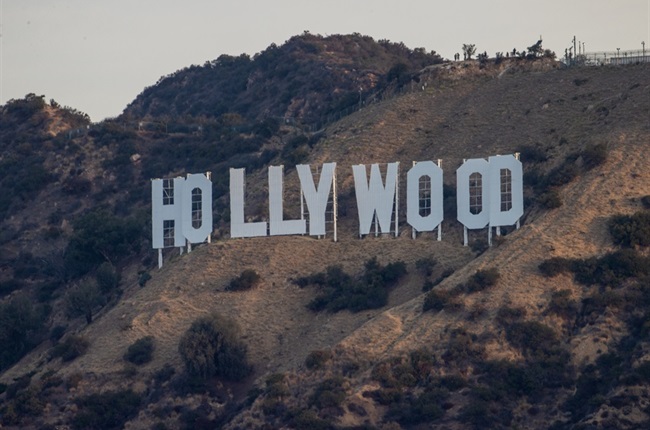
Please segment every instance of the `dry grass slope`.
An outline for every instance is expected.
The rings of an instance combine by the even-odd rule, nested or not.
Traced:
[[[425,89],[369,106],[331,126],[308,159],[311,164],[336,161],[340,193],[348,196],[348,214],[341,218],[339,242],[302,237],[279,237],[221,241],[197,248],[189,254],[171,257],[143,289],[133,282],[122,301],[80,332],[92,342],[88,353],[60,370],[61,374],[81,373],[110,376],[122,371],[124,350],[137,339],[151,334],[158,344],[153,361],[143,367],[144,373],[169,365],[182,366],[177,351],[178,339],[196,317],[215,311],[235,319],[241,326],[258,378],[280,370],[300,379],[305,357],[311,350],[332,348],[340,357],[372,362],[423,346],[440,349],[451,327],[462,326],[475,333],[489,333],[488,354],[491,358],[518,358],[492,320],[501,304],[525,307],[530,318],[542,320],[561,331],[561,323],[541,314],[554,290],[569,288],[578,299],[583,292],[567,275],[547,280],[536,270],[540,262],[551,256],[574,258],[601,255],[612,248],[605,220],[615,213],[632,213],[641,207],[640,198],[650,193],[650,74],[646,65],[623,68],[577,69],[522,73],[503,73],[498,76],[447,80],[433,75]],[[463,159],[510,153],[532,144],[551,156],[547,169],[560,162],[571,152],[599,142],[608,144],[608,161],[562,188],[563,206],[553,211],[527,211],[524,226],[478,257],[461,245],[461,232],[457,221],[445,220],[443,242],[436,242],[430,235],[413,241],[404,221],[400,237],[356,238],[356,213],[352,188],[351,164],[400,161],[403,174],[414,160],[442,158],[446,184],[455,184],[454,171]],[[365,260],[376,255],[381,263],[404,260],[410,273],[392,294],[388,308],[356,313],[312,313],[305,306],[314,296],[312,288],[301,289],[290,281],[338,263],[351,272],[360,271]],[[462,313],[422,313],[422,280],[413,263],[424,256],[436,258],[442,266],[459,269],[440,286],[446,289],[464,281],[478,269],[496,267],[502,275],[497,288],[466,296],[465,307],[482,306],[487,311],[478,321],[468,322]],[[621,323],[604,314],[599,321],[571,337],[572,360],[577,363],[589,362],[607,350],[607,343],[622,336]],[[225,292],[228,282],[249,267],[261,274],[262,284],[248,292]],[[261,173],[248,178],[253,208],[266,198],[266,175]],[[3,381],[28,372],[45,352],[38,350],[3,375]],[[286,205],[296,201],[297,174],[288,170],[285,185]],[[362,375],[350,391],[361,401],[361,392],[367,388]],[[60,365],[54,361],[37,369],[42,372]],[[352,423],[359,420],[348,413],[340,422]],[[253,420],[247,412],[234,423]]]

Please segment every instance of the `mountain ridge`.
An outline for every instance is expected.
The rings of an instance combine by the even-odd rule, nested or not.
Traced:
[[[630,428],[648,421],[643,377],[634,385],[615,384],[599,399],[588,397],[596,405],[584,413],[563,405],[583,390],[581,382],[609,352],[624,356],[617,344],[635,330],[625,321],[636,312],[611,305],[593,317],[588,308],[602,287],[582,285],[566,272],[552,278],[543,277],[537,266],[550,257],[584,259],[603,257],[616,249],[607,226],[612,215],[643,211],[642,198],[650,194],[647,141],[650,134],[647,65],[563,69],[537,61],[526,67],[514,60],[509,64],[457,63],[421,70],[406,91],[369,105],[325,127],[318,141],[302,144],[309,149],[302,161],[314,164],[336,160],[342,209],[338,243],[306,237],[274,237],[228,240],[227,192],[215,192],[215,241],[180,257],[177,250],[168,250],[162,270],[154,270],[151,252],[131,255],[122,268],[122,294],[96,312],[92,324],[66,317],[64,308],[55,304],[53,322],[69,324],[67,332],[89,339],[88,351],[69,363],[50,357],[55,341],[46,341],[0,377],[9,386],[31,372],[33,387],[54,375],[61,379],[43,412],[16,425],[36,427],[39,419],[52,425],[73,421],[83,407],[78,399],[97,391],[131,389],[149,400],[128,425],[132,428],[209,426],[291,428],[319,427],[416,428],[425,425],[458,428],[489,423],[495,427],[518,425],[565,428],[589,424]],[[419,161],[442,158],[446,193],[442,242],[429,233],[412,240],[400,206],[400,237],[359,238],[350,167],[354,164]],[[526,213],[520,230],[507,229],[489,250],[481,247],[486,231],[470,232],[471,247],[462,247],[462,230],[454,215],[455,170],[462,160],[521,151],[526,175]],[[256,373],[240,384],[211,379],[195,393],[182,391],[182,360],[178,352],[178,340],[196,317],[216,311],[237,321]],[[70,164],[84,167],[80,175],[63,175],[40,195],[60,195],[67,204],[94,195],[99,176],[111,185],[110,175],[120,173],[101,159],[136,150],[144,156],[139,165],[133,162],[132,181],[148,168],[146,145],[178,138],[177,146],[191,143],[191,133],[169,136],[160,131],[128,131],[116,127],[109,132],[89,130],[88,135],[43,142],[55,148],[80,146]],[[390,292],[388,305],[375,310],[312,313],[307,307],[318,287],[298,287],[295,280],[339,264],[348,274],[362,273],[364,261],[376,256],[381,264],[404,260],[408,273]],[[518,343],[511,330],[532,322],[546,326],[569,357],[561,369],[580,373],[565,386],[541,385],[536,392],[510,390],[503,395],[488,375],[499,374],[495,363],[505,359],[512,379],[527,365],[552,366],[534,355],[540,351]],[[247,203],[253,217],[267,217],[266,164],[285,164],[285,196],[290,217],[297,209],[297,174],[278,151],[265,165],[248,170],[249,192]],[[422,311],[428,296],[421,288],[450,268],[455,271],[431,291],[452,292],[481,270],[497,268],[498,284],[482,291],[457,294],[441,311]],[[563,203],[552,210],[539,203],[543,179],[565,165],[576,165],[576,174],[555,190]],[[157,342],[151,363],[131,368],[121,357],[137,339],[151,335]],[[248,291],[225,291],[230,281],[249,267],[261,275],[260,284]],[[555,293],[566,290],[579,308],[568,318],[548,310]],[[66,197],[52,189],[77,176],[92,178],[92,188]],[[606,160],[588,170],[585,150],[603,144],[608,148]],[[136,210],[146,209],[147,190],[130,189]],[[417,269],[418,261],[427,256],[438,262],[428,277]],[[320,350],[327,359],[321,367],[309,368],[307,359]],[[26,202],[23,212],[15,212],[13,221],[36,222]],[[153,382],[166,364],[177,369],[169,381]],[[632,294],[635,280],[609,286],[612,291]],[[504,313],[523,309],[524,319],[503,324]],[[256,387],[256,394],[232,413],[233,402],[245,398],[248,387]],[[635,369],[648,359],[642,348],[630,359]],[[418,409],[423,393],[430,395],[428,413]],[[19,249],[39,237],[37,231],[22,239]],[[543,353],[562,361],[563,353],[551,348]],[[74,226],[64,227],[60,241],[74,233]],[[417,369],[410,367],[418,353],[424,356]],[[619,400],[627,388],[641,393]],[[153,278],[139,286],[143,269]],[[3,408],[17,404],[5,394]],[[38,217],[49,216],[45,204]],[[117,139],[123,133],[130,146]]]

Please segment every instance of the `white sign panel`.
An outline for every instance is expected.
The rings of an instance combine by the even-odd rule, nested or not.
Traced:
[[[359,231],[360,235],[368,235],[375,213],[382,233],[391,233],[392,214],[395,203],[398,169],[399,163],[388,163],[387,168],[385,186],[382,180],[378,164],[371,164],[370,179],[368,183],[366,169],[365,165],[352,165],[355,186],[355,190],[359,219]]]
[[[417,162],[407,173],[407,223],[420,232],[432,231],[444,220],[443,199],[443,172],[441,168],[431,161]],[[420,183],[421,179],[430,181],[430,213],[424,216],[420,214]]]
[[[208,239],[211,232],[213,223],[212,214],[212,183],[204,174],[188,175],[187,180],[180,177],[172,179],[158,179],[152,180],[152,248],[157,249],[168,247],[183,247],[187,242],[191,243],[200,243]]]
[[[246,223],[244,215],[245,185],[245,169],[236,169],[230,168],[230,200],[231,222],[231,237],[233,238],[266,236],[267,232],[267,226],[266,222],[260,222]]]
[[[283,220],[283,166],[270,166],[268,170],[269,192],[270,235],[285,235],[304,234],[306,231],[306,223],[304,219],[294,220]]]
[[[298,173],[302,192],[304,196],[309,214],[309,234],[313,236],[326,235],[326,209],[328,201],[335,175],[336,163],[324,163],[321,169],[318,189],[316,189],[310,166],[308,165],[297,165],[296,169]]]
[[[468,159],[457,171],[457,218],[467,229],[481,229],[487,226],[493,227],[500,226],[515,225],[523,213],[523,171],[521,162],[512,155],[489,157],[489,161],[484,159]]]

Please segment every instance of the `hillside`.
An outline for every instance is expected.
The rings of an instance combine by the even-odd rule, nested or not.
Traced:
[[[192,66],[161,78],[155,85],[144,90],[124,111],[124,116],[150,119],[163,117],[204,116],[216,118],[225,113],[237,113],[252,121],[273,117],[308,123],[324,122],[328,116],[347,108],[354,108],[362,97],[376,93],[392,82],[404,83],[410,74],[430,65],[441,63],[442,59],[435,52],[427,53],[422,47],[412,50],[401,44],[383,40],[376,42],[372,38],[358,34],[322,36],[307,33],[293,37],[280,46],[274,44],[251,58],[245,54],[235,57],[224,55],[201,66]]]
[[[607,257],[619,249],[608,230],[612,216],[646,211],[642,199],[650,194],[650,76],[647,65],[561,69],[555,62],[511,60],[487,65],[472,61],[423,67],[397,91],[393,88],[359,110],[311,135],[285,123],[268,139],[247,128],[223,135],[233,124],[211,123],[222,141],[234,146],[260,139],[250,153],[257,163],[237,161],[241,153],[207,153],[209,137],[186,130],[132,130],[127,124],[156,117],[157,94],[167,86],[176,99],[162,115],[180,116],[204,90],[183,94],[171,76],[145,92],[127,108],[122,122],[99,124],[79,138],[69,134],[85,123],[64,122],[57,108],[38,105],[46,121],[35,122],[28,130],[40,130],[42,146],[30,148],[54,177],[7,206],[3,227],[4,245],[11,255],[3,261],[3,286],[17,278],[22,284],[6,294],[5,304],[24,289],[42,297],[52,276],[46,269],[19,277],[18,262],[32,268],[46,256],[67,270],[50,295],[49,328],[66,325],[63,338],[38,334],[42,340],[30,354],[2,372],[4,426],[19,428],[68,425],[72,428],[112,428],[110,423],[92,424],[88,394],[121,390],[138,396],[135,410],[124,408],[128,428],[459,428],[486,425],[495,428],[574,428],[579,426],[641,428],[649,422],[647,320],[649,313],[647,248],[642,245],[626,256],[635,268],[623,276],[612,262],[609,274],[597,270],[602,261],[575,263],[584,277],[559,268],[556,276],[544,276],[538,265],[552,257],[573,260]],[[507,229],[489,250],[484,247],[487,230],[470,232],[471,247],[462,247],[462,228],[455,218],[453,195],[446,194],[442,242],[427,233],[413,241],[401,206],[401,236],[359,237],[351,165],[400,161],[402,176],[413,161],[442,159],[445,186],[455,190],[455,171],[464,159],[520,152],[526,175],[526,211],[520,230]],[[158,271],[146,238],[137,251],[129,240],[102,251],[128,257],[116,265],[123,272],[119,290],[93,309],[93,323],[66,315],[64,300],[74,286],[94,276],[94,269],[79,277],[80,261],[70,259],[70,242],[81,238],[79,219],[98,206],[109,211],[98,221],[137,220],[145,238],[150,177],[213,169],[215,180],[215,240],[181,256],[176,249],[165,253],[165,266]],[[266,166],[284,164],[287,216],[296,217],[298,184],[291,150],[303,148],[302,163],[336,162],[340,203],[339,241],[296,236],[229,240],[225,175],[229,166],[248,167],[247,211],[259,219],[266,217]],[[196,318],[214,312],[237,321],[254,373],[237,384],[215,378],[196,382],[184,374],[179,341]],[[321,291],[314,285],[299,287],[297,280],[339,264],[345,273],[360,274],[372,256],[382,265],[403,260],[407,272],[390,291],[387,305],[362,311],[314,312],[307,307]],[[122,359],[130,344],[149,335],[156,342],[151,362],[136,367]],[[87,351],[68,362],[52,355],[55,348],[74,334],[88,341]],[[227,291],[228,284],[246,269],[254,269],[262,280],[249,291]],[[497,269],[498,282],[479,291],[457,287],[469,283],[478,270]],[[172,146],[177,163],[161,156],[160,149]],[[263,119],[255,109],[240,114],[252,122]],[[79,245],[73,250],[88,260],[97,256]],[[542,196],[553,194],[562,201],[552,209]],[[426,260],[437,262],[428,275],[418,267]],[[606,148],[606,155],[592,164],[594,148]],[[177,74],[207,73],[208,65]],[[265,98],[285,116],[287,107]],[[19,142],[2,137],[8,151]],[[391,69],[367,63],[385,75]],[[61,216],[52,221],[55,200]],[[43,239],[54,226],[59,235]],[[140,287],[143,272],[152,277]],[[587,266],[594,281],[585,283]],[[428,309],[435,297],[441,306]]]

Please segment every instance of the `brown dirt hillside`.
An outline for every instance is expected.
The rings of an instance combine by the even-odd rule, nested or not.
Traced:
[[[46,360],[47,351],[39,348],[1,376],[5,383],[25,373],[54,371],[65,377],[77,373],[105,381],[104,387],[130,386],[141,389],[154,371],[167,364],[183,368],[177,349],[180,337],[196,317],[215,311],[235,319],[241,326],[259,385],[272,372],[287,372],[292,385],[310,387],[329,375],[309,373],[303,363],[308,353],[317,349],[334,349],[338,363],[352,358],[367,365],[349,381],[346,396],[360,401],[368,387],[371,364],[424,345],[440,352],[453,328],[461,326],[485,339],[489,358],[520,359],[494,321],[498,308],[505,304],[526,308],[529,319],[537,319],[555,328],[569,344],[573,363],[591,362],[625,333],[621,322],[608,313],[575,334],[554,317],[543,313],[553,291],[568,288],[578,300],[586,292],[567,275],[549,279],[539,275],[538,263],[551,256],[578,258],[601,255],[613,248],[605,225],[609,216],[619,213],[631,214],[641,208],[640,198],[650,194],[650,68],[642,65],[619,68],[575,68],[513,73],[506,71],[495,75],[454,78],[461,71],[424,72],[419,89],[369,106],[325,129],[326,138],[317,144],[307,160],[313,165],[336,160],[339,190],[347,210],[341,218],[338,243],[306,237],[281,237],[215,241],[182,256],[167,254],[164,267],[142,289],[134,282],[126,288],[121,302],[98,315],[92,325],[78,327],[78,332],[91,341],[88,353],[68,364]],[[606,163],[578,177],[560,190],[565,205],[555,210],[528,209],[521,229],[505,236],[479,257],[461,243],[461,228],[455,220],[445,220],[441,243],[426,235],[413,241],[402,215],[401,237],[384,236],[359,239],[350,165],[401,161],[401,180],[412,161],[442,158],[446,184],[455,184],[455,171],[464,159],[516,152],[527,146],[541,149],[550,159],[536,167],[547,172],[571,153],[600,142],[606,144],[609,154]],[[312,287],[302,289],[290,281],[337,264],[353,274],[361,271],[364,262],[375,255],[382,264],[403,259],[410,273],[393,292],[386,308],[364,312],[312,313],[305,306],[316,294]],[[465,309],[483,308],[477,320],[468,320],[466,312],[422,312],[424,278],[415,271],[415,260],[430,256],[439,262],[436,270],[449,267],[457,270],[439,286],[449,289],[483,268],[497,268],[502,276],[495,288],[463,297]],[[128,346],[146,334],[156,338],[154,360],[143,367],[131,379],[123,377],[123,354]],[[365,399],[366,416],[345,410],[337,419],[342,424],[378,424],[383,408]],[[249,292],[225,292],[228,282],[247,268],[254,268],[262,278],[261,284]],[[263,205],[266,198],[266,173],[249,176],[247,208]],[[259,400],[231,421],[231,428],[256,428],[262,425]],[[287,170],[285,192],[289,215],[295,216],[297,176],[294,170]],[[541,428],[562,414],[549,405],[549,412],[530,419],[533,427]],[[143,411],[130,428],[149,428],[151,416]],[[472,233],[472,241],[487,235],[483,231]],[[527,171],[533,163],[522,159]]]

